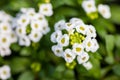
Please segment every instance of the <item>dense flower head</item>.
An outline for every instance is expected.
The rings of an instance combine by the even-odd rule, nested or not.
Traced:
[[[5,80],[6,80],[11,77],[11,70],[9,66],[7,65],[3,65],[5,66],[0,67],[0,79]]]
[[[35,12],[35,9],[33,8],[21,8],[20,13],[18,13],[18,14],[14,20],[15,21],[13,26],[15,29],[17,35],[19,39],[19,45],[26,46],[30,46],[31,42],[39,42],[43,35],[47,34],[50,30],[50,28],[48,26],[48,22],[45,17],[43,13],[42,15],[42,12]]]
[[[66,62],[71,63],[75,60],[76,57],[78,58],[76,60],[77,60],[79,64],[84,64],[82,65],[86,67],[91,64],[89,63],[87,63],[89,59],[89,54],[87,53],[92,52],[96,52],[99,47],[99,46],[96,39],[95,40],[96,36],[96,31],[94,27],[95,26],[85,24],[81,19],[75,18],[71,18],[69,22],[65,22],[64,20],[61,20],[56,23],[54,27],[55,29],[55,33],[54,31],[51,35],[51,41],[56,44],[52,46],[52,50],[56,56],[61,57],[63,57],[64,58]],[[92,67],[88,67],[88,69],[90,68]]]
[[[3,57],[11,54],[10,47],[11,44],[17,41],[17,38],[13,30],[12,25],[11,23],[13,19],[12,16],[8,15],[6,12],[2,11],[0,11],[0,56],[4,56]]]

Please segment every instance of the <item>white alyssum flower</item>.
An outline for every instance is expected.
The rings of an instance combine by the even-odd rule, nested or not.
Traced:
[[[107,5],[99,4],[98,7],[98,11],[105,19],[109,19],[111,16],[110,7]]]
[[[11,72],[9,71],[11,71],[9,66],[7,65],[3,65],[5,66],[0,67],[0,79],[5,80],[6,80],[11,77]]]
[[[62,47],[58,45],[54,45],[53,47],[52,45],[52,50],[56,56],[61,57],[63,57],[63,47]]]
[[[30,37],[28,38],[34,42],[38,42],[42,37],[43,36],[42,33],[35,30],[32,30],[28,37]]]
[[[87,14],[94,12],[98,11],[97,10],[95,4],[95,0],[83,0],[82,5],[83,8]]]
[[[11,53],[11,51],[9,47],[0,47],[0,56],[5,57],[5,56],[9,56]]]
[[[39,12],[44,15],[47,16],[51,16],[53,13],[52,9],[52,5],[49,3],[45,3],[47,4],[41,4],[39,7]]]
[[[72,51],[71,49],[66,49],[63,54],[64,54],[64,58],[66,62],[70,63],[74,60],[76,56]]]
[[[79,64],[82,64],[88,61],[89,57],[88,53],[84,52],[81,54],[83,55],[77,56],[77,60]]]
[[[60,46],[68,46],[69,44],[69,36],[66,34],[63,35],[59,38],[58,42]]]
[[[86,25],[87,27],[87,36],[90,37],[94,37],[95,39],[96,35],[96,31],[94,27],[95,26],[90,25]]]
[[[85,63],[83,63],[83,65],[87,70],[89,70],[93,67],[91,62],[89,61]]]
[[[5,47],[10,47],[11,42],[10,37],[9,35],[5,34],[0,34],[0,46]]]
[[[73,52],[77,54],[78,55],[82,55],[82,54],[84,51],[84,46],[81,44],[76,43],[74,44],[73,44],[72,48],[73,46]]]
[[[58,42],[59,38],[62,36],[62,32],[59,30],[57,30],[51,34],[51,41],[54,43]]]
[[[22,46],[30,46],[31,43],[29,38],[28,37],[23,35],[23,37],[22,35],[19,39],[19,45]]]
[[[61,30],[65,28],[63,27],[65,23],[65,20],[61,20],[57,22],[57,24],[56,22],[54,27],[55,29],[56,30]]]
[[[95,26],[85,24],[81,19],[75,18],[71,18],[69,22],[66,22],[63,20],[58,21],[54,26],[55,32],[54,31],[51,35],[51,41],[56,44],[52,46],[52,50],[55,55],[60,57],[64,58],[67,63],[69,63],[73,62],[73,59],[74,61],[76,56],[77,58],[77,62],[80,64],[84,65],[87,70],[89,70],[91,66],[89,68],[89,63],[86,63],[89,61],[89,57],[90,57],[88,53],[91,51],[92,52],[96,52],[98,50],[99,46],[96,39],[95,40],[96,36],[96,31],[94,27]]]
[[[76,26],[76,28],[77,32],[81,33],[85,35],[87,30],[87,28],[85,24],[80,24]]]

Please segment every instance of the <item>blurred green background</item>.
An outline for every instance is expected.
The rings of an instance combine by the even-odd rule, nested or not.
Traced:
[[[87,16],[81,6],[81,1],[83,0],[51,0],[50,2],[52,3],[53,7],[53,12],[54,12],[53,16],[49,17],[47,17],[51,30],[52,31],[45,35],[39,43],[33,43],[31,46],[27,47],[22,47],[20,46],[16,43],[11,45],[12,55],[11,55],[7,57],[0,57],[0,65],[7,64],[9,64],[11,68],[11,72],[12,76],[9,80],[120,80],[120,30],[120,4],[119,6],[120,1],[118,0],[94,0],[96,1],[96,5],[101,4],[106,4],[110,6],[111,10],[112,17],[109,19],[105,19],[100,16],[96,19],[93,20],[88,17]],[[50,36],[54,29],[54,24],[58,21],[64,18],[67,22],[71,17],[77,17],[82,19],[85,23],[94,25],[97,31],[97,39],[100,46],[99,50],[95,53],[90,55],[90,61],[92,62],[93,66],[92,70],[87,71],[82,65],[76,64],[75,67],[74,63],[67,66],[66,67],[66,63],[63,58],[58,58],[60,57],[55,56],[51,50],[52,43],[50,40]],[[32,7],[36,9],[37,12],[38,10],[38,4],[43,3],[46,1],[44,0],[0,0],[0,10],[3,10],[9,14],[15,17],[22,7],[28,7],[26,8]],[[70,70],[70,66],[72,66],[74,66],[75,69],[71,69]]]

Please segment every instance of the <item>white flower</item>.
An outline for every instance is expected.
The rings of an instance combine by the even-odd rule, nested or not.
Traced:
[[[68,32],[74,29],[72,28],[75,28],[75,24],[73,23],[68,22],[70,23],[65,23],[65,27],[64,25],[65,28]]]
[[[103,17],[107,19],[111,17],[110,7],[107,5],[99,4],[98,7],[98,11]]]
[[[91,50],[92,52],[96,52],[97,51],[99,47],[98,43],[96,39],[92,39],[93,45],[92,49]]]
[[[73,53],[71,49],[66,49],[63,54],[64,54],[64,58],[66,62],[70,63],[74,60],[76,55]]]
[[[62,47],[58,45],[54,45],[53,47],[52,45],[52,50],[56,56],[61,57],[63,57],[63,48]]]
[[[95,5],[95,1],[93,0],[83,0],[82,5],[83,8],[87,14],[94,12],[98,11],[97,10]]]
[[[0,34],[0,46],[5,47],[10,47],[11,41],[9,35],[5,34]]]
[[[84,51],[84,48],[82,44],[74,43],[76,44],[73,44],[72,48],[73,46],[73,52],[77,54],[77,55],[81,55]]]
[[[27,26],[29,23],[29,17],[26,15],[24,14],[20,16],[17,20],[17,24],[23,26]]]
[[[88,61],[89,60],[89,56],[88,53],[84,52],[81,54],[83,55],[77,56],[77,60],[79,64],[82,64]]]
[[[42,28],[42,31],[40,31],[44,34],[47,34],[50,30],[51,29],[47,26],[45,24]]]
[[[60,30],[64,29],[65,20],[61,20],[57,22],[57,24],[56,22],[54,26],[55,30]]]
[[[11,43],[17,42],[17,36],[13,31],[10,33],[10,37]]]
[[[49,3],[45,4],[41,4],[39,8],[39,12],[42,14],[46,16],[51,16],[53,13],[52,9],[52,5]]]
[[[69,44],[69,36],[66,34],[62,35],[58,40],[58,44],[61,46],[68,46]]]
[[[34,16],[35,21],[36,20],[39,20],[41,22],[46,21],[45,16],[44,15],[40,13],[36,13]]]
[[[3,33],[10,33],[12,31],[11,26],[8,22],[4,22],[0,23],[0,32]]]
[[[96,35],[96,31],[94,27],[95,26],[90,25],[86,25],[87,29],[87,37],[94,37],[95,39]]]
[[[0,47],[0,54],[2,57],[7,56],[9,56],[11,54],[11,50],[7,47]]]
[[[15,29],[17,35],[19,36],[26,35],[26,26],[20,26],[16,27],[16,31]]]
[[[43,36],[42,33],[34,30],[32,30],[28,37],[31,39],[29,40],[32,40],[34,42],[38,42],[42,37]]]
[[[30,46],[30,42],[31,43],[29,38],[26,36],[21,36],[19,39],[19,45],[24,46]]]
[[[88,62],[81,64],[88,70],[90,70],[92,67],[91,61],[90,63],[88,60]]]
[[[62,32],[59,30],[56,31],[51,34],[51,41],[54,43],[56,43],[61,36],[62,36]]]
[[[0,70],[0,77],[2,80],[6,80],[11,77],[10,68],[8,65],[5,65],[1,67]]]
[[[72,18],[71,20],[70,18],[70,23],[78,25],[79,24],[83,24],[84,23],[81,19],[77,18]]]
[[[41,29],[42,23],[38,20],[32,20],[31,22],[31,26],[32,30],[35,30],[38,31],[36,30],[41,31]]]
[[[84,24],[80,24],[76,26],[76,31],[85,35],[87,31],[87,26]]]
[[[94,44],[91,38],[87,37],[83,43],[84,43],[86,51],[88,52],[92,50],[94,45]]]

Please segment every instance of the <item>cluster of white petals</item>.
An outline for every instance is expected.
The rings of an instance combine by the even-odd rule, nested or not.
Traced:
[[[39,12],[36,12],[34,8],[21,8],[20,13],[18,13],[18,14],[14,20],[13,22],[13,26],[15,29],[15,31],[18,37],[19,43],[19,45],[24,46],[30,46],[31,42],[35,42],[35,43],[40,41],[43,35],[47,34],[50,30],[48,23],[48,22],[45,17],[46,16],[51,16],[53,14],[52,9],[52,5],[49,3],[45,4],[41,4],[39,8]]]
[[[0,67],[0,79],[2,80],[6,80],[11,77],[11,71],[9,66],[7,65],[3,65],[5,66]]]
[[[84,66],[88,69],[90,69],[92,66],[90,62],[89,61],[89,57],[90,57],[88,53],[91,52],[96,52],[99,47],[99,46],[96,39],[95,40],[96,36],[96,31],[94,27],[95,26],[85,24],[81,19],[75,18],[71,18],[69,22],[65,22],[64,20],[61,20],[56,23],[54,27],[55,31],[51,34],[51,41],[56,44],[52,46],[52,50],[56,56],[61,57],[63,57],[64,58],[66,62],[71,63],[76,57],[76,61],[77,60],[79,64],[83,64],[83,66]]]
[[[95,4],[95,0],[83,0],[82,5],[82,7],[87,14],[89,14],[97,12],[97,9],[98,11],[105,19],[109,19],[111,16],[110,7],[107,5],[99,4],[98,7],[99,8],[97,8]]]
[[[3,56],[7,56],[11,54],[10,45],[18,40],[17,39],[17,38],[13,30],[12,25],[11,23],[13,18],[11,17],[13,16],[8,15],[6,12],[2,11],[0,11],[0,56],[5,57]]]

